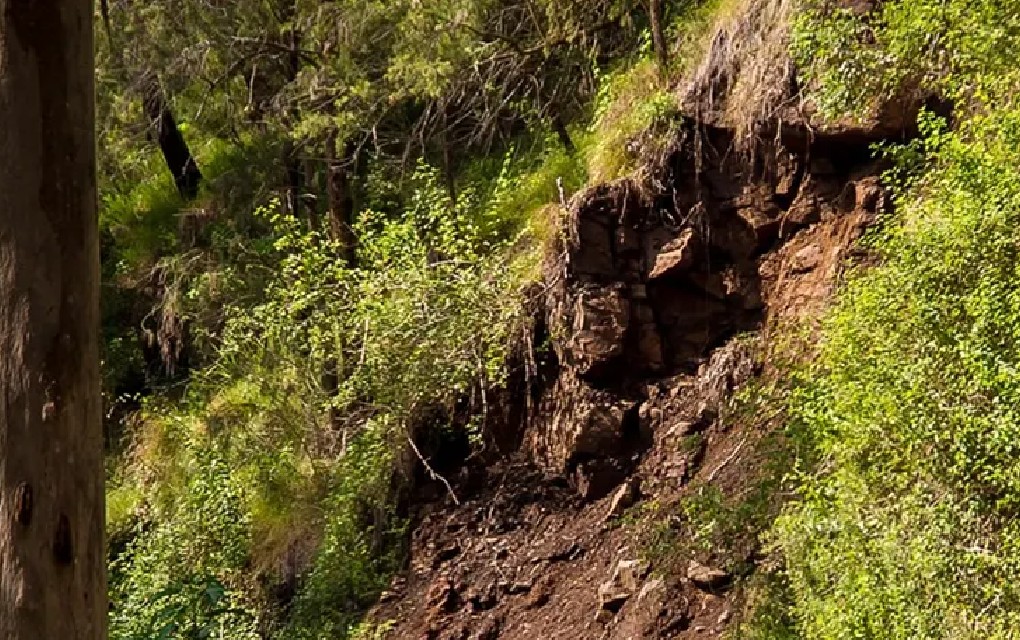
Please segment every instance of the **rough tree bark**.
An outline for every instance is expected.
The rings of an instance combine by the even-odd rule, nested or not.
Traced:
[[[98,357],[99,261],[95,166],[92,0],[0,0],[0,640],[100,640],[106,637],[107,600],[105,579],[103,466]]]

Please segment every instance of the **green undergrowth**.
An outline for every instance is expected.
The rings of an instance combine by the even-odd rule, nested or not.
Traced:
[[[805,444],[797,463],[798,498],[785,510],[772,531],[773,549],[784,557],[783,582],[759,602],[764,620],[791,619],[797,636],[810,639],[873,638],[1020,638],[1020,596],[1015,579],[1020,566],[1018,443],[1020,439],[1020,294],[1017,266],[1020,255],[1020,107],[1013,91],[1017,78],[1012,57],[1018,43],[1017,2],[885,2],[879,12],[864,19],[813,1],[795,26],[794,49],[821,105],[832,116],[866,114],[887,99],[919,98],[921,86],[956,106],[953,126],[929,113],[922,113],[917,141],[883,149],[894,167],[885,177],[895,194],[895,214],[886,216],[866,241],[880,265],[852,273],[823,324],[818,356],[792,373],[795,389],[789,403],[791,437]]]
[[[825,343],[792,403],[797,425],[814,444],[814,466],[802,477],[801,502],[780,521],[775,534],[787,557],[799,621],[807,637],[968,638],[1014,637],[1018,601],[1012,578],[1020,558],[1013,514],[1020,498],[1015,448],[1020,429],[1015,410],[1020,387],[1015,356],[1020,297],[1016,289],[1017,217],[1020,212],[1020,178],[1015,133],[1020,112],[1009,110],[973,120],[953,134],[926,120],[925,145],[936,167],[899,195],[897,214],[872,241],[884,265],[857,275],[841,294],[840,303],[825,323]]]
[[[536,262],[518,235],[506,235],[507,219],[493,215],[503,201],[500,184],[485,194],[464,190],[454,203],[440,186],[436,172],[423,165],[416,176],[410,206],[397,218],[364,211],[360,221],[358,267],[352,268],[341,257],[340,247],[269,205],[259,212],[276,238],[262,257],[270,271],[262,301],[252,306],[238,300],[224,310],[215,360],[192,378],[184,401],[171,404],[154,400],[145,408],[111,492],[111,526],[135,526],[132,542],[113,561],[113,638],[156,637],[168,628],[172,637],[192,637],[186,629],[228,629],[227,637],[248,637],[260,628],[287,638],[344,637],[399,565],[404,524],[393,510],[393,493],[408,481],[407,440],[416,421],[436,407],[449,407],[474,390],[500,382],[511,335],[524,325],[522,289],[535,276]],[[261,608],[267,592],[255,579],[300,581],[286,619],[273,619]],[[160,627],[162,611],[180,602],[197,612],[187,624],[170,615],[172,627]],[[208,599],[207,579],[223,586],[215,608],[199,606]],[[341,371],[334,388],[323,383],[323,375]]]

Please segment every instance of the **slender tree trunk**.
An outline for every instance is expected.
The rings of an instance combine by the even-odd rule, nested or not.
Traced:
[[[331,136],[327,142],[327,190],[329,231],[331,238],[341,246],[341,255],[349,267],[354,268],[357,264],[357,239],[354,232],[354,201],[350,176],[350,168],[355,152],[352,144],[345,145],[344,157],[338,159],[336,139]],[[343,354],[345,347],[349,353],[357,349],[356,345],[340,345],[338,355],[327,362],[322,378],[323,388],[332,399],[338,395],[340,381],[349,376],[351,372],[350,360]],[[329,422],[335,433],[339,435],[341,442],[341,451],[346,451],[348,432],[341,423],[341,417],[335,408],[330,407]]]
[[[341,245],[344,258],[350,267],[356,266],[357,252],[357,239],[354,232],[354,202],[350,177],[349,165],[353,162],[354,150],[351,145],[345,145],[344,158],[337,157],[335,140],[331,138],[327,150],[329,161],[327,176],[328,213],[331,237]]]
[[[306,179],[305,163],[301,156],[302,149],[289,139],[284,146],[284,154],[288,180],[287,191],[288,207],[290,214],[296,218],[300,218],[302,208],[305,203]],[[302,36],[293,23],[297,13],[297,0],[290,0],[283,6],[281,22],[290,24],[283,36],[283,44],[287,47],[286,66],[286,84],[293,83],[297,78],[301,69],[300,45]],[[300,120],[301,115],[296,106],[286,111],[289,118],[288,126],[294,127]],[[314,223],[310,217],[308,226],[312,227]]]
[[[447,189],[451,202],[457,203],[457,193],[455,173],[455,169],[452,150],[449,140],[449,121],[447,107],[443,105],[441,125],[440,142],[442,153],[442,158],[443,168]]]
[[[300,218],[302,195],[304,191],[305,176],[302,159],[298,155],[298,150],[292,142],[288,141],[284,145],[283,150],[287,176],[287,200],[286,204],[288,212],[295,218]]]
[[[667,69],[669,61],[669,54],[664,31],[663,18],[663,0],[649,0],[649,16],[653,42],[653,46],[659,65],[661,71],[663,72]]]
[[[315,232],[322,232],[319,208],[319,203],[317,194],[321,193],[320,189],[321,183],[315,164],[311,159],[306,159],[304,163],[304,169],[308,191],[303,198],[303,203],[306,209],[309,220],[309,228]]]
[[[184,200],[189,201],[197,197],[203,176],[194,158],[174,117],[158,79],[154,73],[148,72],[142,77],[142,99],[144,111],[151,124],[155,137],[168,168],[173,176],[178,192]]]
[[[0,0],[0,640],[103,640],[106,636],[107,599],[105,578],[103,466],[98,344],[99,245],[96,207],[92,0]]]

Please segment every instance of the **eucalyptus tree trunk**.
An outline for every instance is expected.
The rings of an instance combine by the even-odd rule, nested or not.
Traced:
[[[107,600],[105,579],[103,467],[98,344],[99,262],[95,166],[92,0],[0,0],[0,640],[100,640],[106,637]]]

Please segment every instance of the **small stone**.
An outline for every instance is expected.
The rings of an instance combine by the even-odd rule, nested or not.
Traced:
[[[522,594],[530,592],[532,588],[532,582],[514,582],[508,586],[506,590],[508,594],[513,595]]]
[[[604,582],[599,586],[598,593],[599,606],[600,610],[605,610],[617,613],[623,606],[633,593],[619,586],[615,580],[610,579]]]
[[[611,500],[609,509],[604,519],[607,520],[620,516],[631,506],[636,502],[640,495],[640,480],[637,476],[632,476],[618,489]]]
[[[637,598],[639,602],[648,597],[654,592],[663,588],[665,585],[664,581],[660,578],[655,578],[648,581],[642,586]]]
[[[550,563],[554,563],[568,561],[572,561],[584,553],[584,549],[578,543],[574,542],[562,549],[557,551],[555,551],[545,558]]]
[[[667,430],[666,435],[669,438],[676,438],[686,436],[697,429],[699,425],[698,423],[689,421],[677,421]]]
[[[647,571],[645,566],[640,560],[620,560],[615,568],[612,580],[628,592],[633,593],[637,591]]]
[[[443,547],[436,555],[433,564],[434,568],[438,568],[442,564],[460,555],[461,551],[461,547],[456,543],[452,543]]]
[[[752,232],[758,249],[763,249],[779,235],[780,221],[777,211],[764,211],[757,208],[750,207],[740,209],[737,214]]]
[[[547,585],[540,585],[530,591],[525,603],[525,609],[537,609],[546,605],[550,600],[551,596]]]
[[[822,252],[821,248],[813,244],[805,247],[796,252],[792,259],[792,268],[795,273],[804,273],[813,270],[820,264],[822,256]]]
[[[722,570],[702,565],[695,561],[691,561],[687,573],[687,577],[698,587],[705,590],[710,590],[725,587],[729,582],[731,578],[730,574]]]

